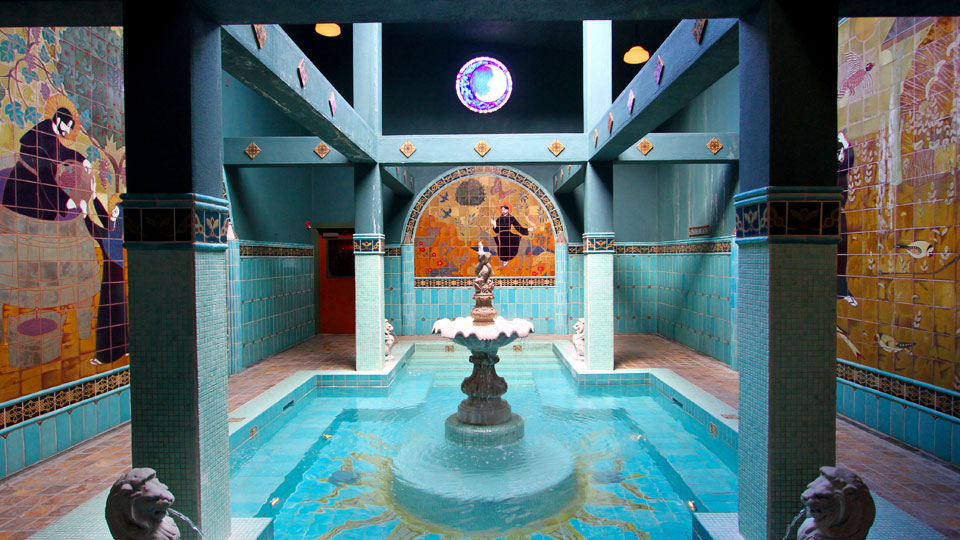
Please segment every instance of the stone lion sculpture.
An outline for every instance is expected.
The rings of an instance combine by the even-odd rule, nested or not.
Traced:
[[[875,519],[876,509],[871,493],[860,477],[851,471],[840,467],[820,467],[820,476],[808,485],[801,498],[806,508],[807,519],[802,523],[797,535],[797,540],[864,540]]]
[[[385,332],[384,336],[385,342],[385,356],[386,360],[392,360],[393,356],[391,352],[394,345],[397,339],[394,333],[394,327],[389,321],[385,319],[384,324]]]
[[[584,356],[585,322],[584,318],[578,318],[577,322],[574,325],[575,332],[571,339],[574,345],[577,356],[582,357]]]
[[[174,497],[165,485],[158,480],[155,470],[148,468],[134,468],[114,483],[108,495],[105,510],[106,521],[111,534],[115,540],[180,540],[180,532],[173,520],[167,513],[174,501]]]

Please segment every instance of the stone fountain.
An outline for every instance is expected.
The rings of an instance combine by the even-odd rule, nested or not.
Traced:
[[[576,490],[576,476],[572,455],[557,441],[545,435],[524,439],[524,421],[502,397],[508,390],[507,382],[496,373],[499,349],[533,332],[532,322],[522,319],[504,320],[493,307],[492,254],[480,243],[473,298],[476,302],[468,317],[436,320],[432,331],[470,350],[471,374],[463,380],[460,389],[467,397],[445,421],[444,440],[418,440],[404,445],[394,463],[394,495],[405,508],[429,521],[464,531],[489,533],[499,536],[500,532],[552,515],[568,504]]]

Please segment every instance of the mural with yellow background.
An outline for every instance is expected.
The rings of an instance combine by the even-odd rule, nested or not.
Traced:
[[[499,277],[534,277],[555,275],[555,233],[550,214],[542,201],[532,192],[514,180],[491,174],[472,174],[444,186],[431,196],[420,215],[414,235],[414,268],[416,278],[474,277],[479,242],[493,254],[494,274]]]
[[[957,178],[960,147],[960,18],[952,17],[845,19],[839,24],[838,79],[838,184],[844,188],[844,217],[838,261],[838,357],[948,389],[960,390],[960,227]]]
[[[31,28],[0,28],[0,299],[3,329],[0,333],[0,403],[127,364],[126,274],[122,244],[122,215],[118,195],[126,191],[123,110],[122,32],[121,28],[39,27]]]

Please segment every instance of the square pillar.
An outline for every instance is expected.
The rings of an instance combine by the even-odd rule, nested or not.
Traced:
[[[411,336],[416,333],[415,308],[414,267],[414,247],[412,243],[404,243],[401,247],[401,311],[402,315],[401,328],[401,334]]]
[[[131,374],[131,434],[133,467],[152,467],[176,497],[174,508],[194,520],[208,539],[225,540],[230,534],[229,456],[227,379],[229,346],[227,315],[227,269],[225,224],[228,212],[225,201],[197,194],[123,194],[124,233],[128,259]],[[182,539],[196,540],[197,534],[181,524]]]
[[[568,293],[569,289],[568,276],[568,244],[557,241],[555,245],[555,265],[556,279],[554,303],[555,305],[555,318],[554,333],[562,335],[573,333],[572,324],[568,317]]]
[[[359,234],[354,234],[355,279],[356,345],[356,371],[376,371],[383,368],[385,355],[384,338],[384,320],[385,316],[384,301],[384,236],[380,234]]]
[[[585,361],[589,370],[613,370],[614,302],[614,276],[613,269],[614,247],[614,233],[583,233],[584,265],[584,295],[585,337]]]

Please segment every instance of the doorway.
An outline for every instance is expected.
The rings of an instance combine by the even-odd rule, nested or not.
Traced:
[[[315,243],[315,316],[316,333],[339,334],[355,334],[355,289],[352,229],[313,229],[317,232],[314,237]]]

